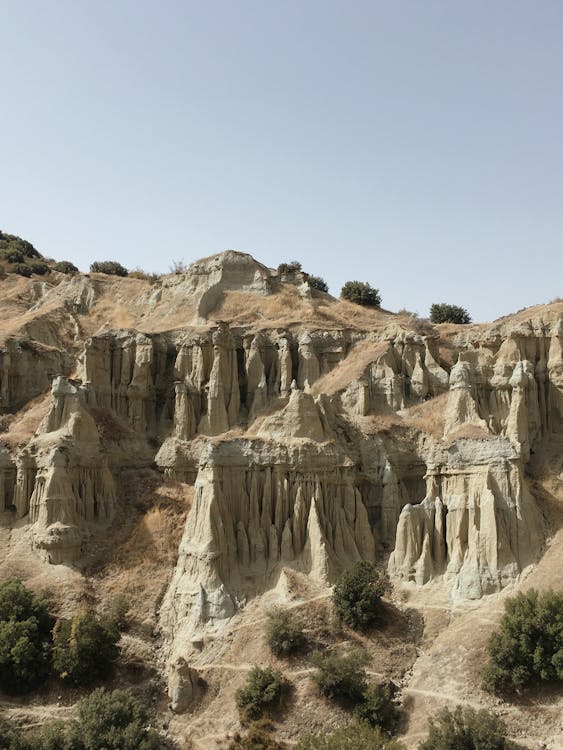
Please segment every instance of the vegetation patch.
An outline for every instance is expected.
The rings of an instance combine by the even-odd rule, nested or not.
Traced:
[[[321,694],[328,698],[338,700],[348,704],[355,705],[361,702],[368,686],[367,675],[365,668],[370,661],[370,657],[363,649],[356,647],[346,652],[332,652],[324,653],[316,651],[310,656],[310,662],[316,669],[313,678]]]
[[[394,731],[399,719],[400,714],[399,709],[394,700],[396,689],[394,685],[390,684],[383,684],[379,685],[370,685],[364,692],[361,700],[355,708],[355,715],[361,721],[366,722],[373,727],[378,727],[382,730],[390,734]]]
[[[246,721],[256,719],[281,707],[289,691],[290,685],[279,670],[275,670],[270,667],[263,668],[255,665],[249,673],[245,685],[236,692],[236,703],[242,719]]]
[[[309,735],[301,739],[297,746],[298,750],[405,750],[405,746],[401,743],[384,735],[380,729],[372,727],[365,723],[355,723],[348,726],[339,728],[336,732]]]
[[[299,616],[292,612],[291,610],[277,607],[267,612],[266,639],[269,647],[273,654],[278,657],[286,657],[296,653],[305,645],[305,638],[303,630],[303,624]]]
[[[380,575],[374,564],[366,561],[359,561],[340,575],[334,588],[332,599],[338,617],[345,623],[355,629],[373,625],[381,620],[383,608],[381,598],[386,591],[389,585],[386,577]]]
[[[80,612],[75,614],[71,620],[59,620],[53,631],[53,669],[60,678],[81,686],[88,685],[107,677],[119,656],[119,648],[117,644],[120,638],[119,619],[111,615],[98,618],[89,612]]]
[[[110,275],[114,275],[122,277],[126,277],[128,274],[128,270],[118,262],[114,261],[95,261],[90,266],[90,271],[94,273],[102,273]]]
[[[508,599],[505,603],[505,612],[500,622],[500,629],[491,636],[488,646],[489,662],[483,673],[483,685],[486,690],[496,693],[508,693],[517,691],[534,682],[553,682],[563,680],[563,593],[551,591],[540,593],[533,589]]]
[[[378,289],[373,288],[369,283],[358,281],[347,281],[343,286],[340,293],[341,298],[360,305],[368,307],[379,307],[381,304],[381,296]]]
[[[467,324],[471,323],[471,318],[467,310],[459,306],[446,303],[433,303],[430,308],[430,321],[437,324],[444,323]]]
[[[431,718],[429,722],[429,737],[419,745],[419,750],[515,750],[520,747],[506,738],[506,728],[504,722],[489,711],[470,708],[463,709],[459,706],[453,711],[445,707],[439,712],[436,719]]]
[[[48,603],[44,598],[36,596],[18,580],[12,579],[0,585],[0,689],[10,693],[23,693],[38,687],[49,674],[51,655],[51,631],[53,621],[48,612]]]

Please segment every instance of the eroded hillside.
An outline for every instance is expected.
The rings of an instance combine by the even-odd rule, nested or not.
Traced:
[[[192,739],[197,748],[224,747],[225,737],[239,727],[233,696],[252,663],[277,663],[263,644],[263,613],[274,603],[285,603],[304,613],[314,640],[329,639],[329,594],[336,575],[360,558],[387,568],[394,586],[388,625],[378,635],[360,638],[372,656],[372,674],[391,678],[400,685],[407,716],[401,728],[407,744],[416,748],[429,714],[442,704],[498,705],[480,689],[479,671],[488,635],[500,616],[505,595],[528,586],[561,588],[561,526],[563,502],[563,302],[532,308],[488,325],[433,325],[410,316],[363,308],[311,289],[304,274],[279,275],[244,254],[230,251],[193,264],[186,272],[151,281],[94,274],[31,279],[10,275],[0,282],[0,576],[19,575],[36,589],[48,588],[62,614],[86,597],[100,608],[118,592],[129,597],[135,623],[122,644],[129,664],[150,671],[161,721],[179,743]],[[304,729],[336,725],[346,718],[316,694],[305,659],[289,668],[297,696],[276,727],[279,737],[292,743]],[[562,748],[560,693],[549,692],[521,705],[500,707],[515,740]]]

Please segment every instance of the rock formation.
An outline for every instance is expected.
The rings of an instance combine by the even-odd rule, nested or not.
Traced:
[[[122,468],[157,467],[163,482],[174,479],[195,486],[195,496],[159,614],[171,671],[170,697],[173,710],[184,711],[197,696],[197,677],[188,664],[205,631],[220,627],[253,597],[275,587],[286,569],[304,572],[326,587],[353,561],[366,558],[387,565],[393,579],[421,585],[440,579],[455,598],[473,598],[501,590],[538,559],[545,537],[543,514],[526,475],[527,466],[563,428],[563,305],[559,303],[489,325],[445,328],[425,325],[411,331],[397,315],[372,310],[369,325],[338,317],[341,303],[323,295],[333,317],[279,325],[289,296],[313,315],[317,299],[303,278],[284,279],[244,254],[228,251],[154,283],[94,275],[65,279],[40,295],[31,292],[22,324],[4,337],[0,347],[0,505],[6,525],[16,516],[29,524],[35,552],[53,564],[79,565],[99,529],[107,528],[119,502],[115,479]],[[263,311],[251,325],[220,317],[232,299],[238,307],[264,300]],[[42,395],[48,408],[34,434],[25,434],[26,408]]]

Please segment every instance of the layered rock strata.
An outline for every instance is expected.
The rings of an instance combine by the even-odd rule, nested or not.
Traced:
[[[116,503],[114,482],[107,465],[107,459],[102,450],[96,425],[85,407],[86,396],[82,388],[62,376],[53,381],[51,408],[39,428],[36,435],[16,457],[17,471],[13,503],[19,517],[27,516],[32,526],[34,546],[43,553],[50,563],[74,563],[80,559],[82,541],[94,524],[105,524],[112,518]]]
[[[341,302],[315,296],[302,273],[285,279],[244,254],[228,251],[155,283],[79,276],[30,295],[31,304],[23,327],[4,337],[0,354],[0,413],[25,423],[25,416],[13,413],[52,386],[47,414],[33,435],[15,432],[0,447],[0,507],[3,523],[14,523],[13,516],[29,521],[34,548],[50,563],[79,564],[91,536],[111,520],[118,500],[112,473],[124,467],[156,466],[164,481],[177,480],[195,485],[195,496],[161,608],[160,621],[171,666],[171,705],[182,711],[197,697],[197,677],[186,662],[193,647],[201,647],[205,630],[219,627],[252,597],[276,586],[286,567],[303,572],[327,586],[356,559],[387,561],[392,578],[421,585],[440,578],[457,598],[474,598],[497,591],[516,579],[540,555],[545,535],[543,515],[526,480],[527,463],[563,431],[563,317],[560,306],[486,326],[433,327],[416,321],[416,331],[409,330],[403,319],[381,311],[377,324],[353,325],[348,308],[327,331],[322,325]],[[209,320],[213,310],[229,292],[273,300],[285,283],[291,284],[295,299],[319,313],[314,325],[238,325]],[[98,308],[109,284],[121,306],[110,326]],[[162,308],[169,326],[154,324]]]

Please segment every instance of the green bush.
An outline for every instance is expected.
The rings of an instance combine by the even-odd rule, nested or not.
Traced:
[[[393,732],[399,720],[399,711],[398,707],[394,701],[394,690],[392,686],[388,684],[370,685],[363,694],[361,702],[356,706],[355,711],[358,720],[366,722],[373,727],[377,727],[389,733]]]
[[[338,729],[334,733],[326,734],[308,735],[301,739],[297,746],[297,750],[406,750],[402,743],[384,736],[380,729],[371,727],[364,723],[355,723]]]
[[[72,275],[79,273],[79,269],[75,265],[69,261],[58,261],[54,266],[54,270],[61,273]]]
[[[229,750],[286,750],[286,745],[275,740],[272,735],[273,725],[268,719],[262,719],[251,724],[243,737],[240,733],[236,733],[232,741],[229,745]]]
[[[333,591],[332,600],[337,614],[346,624],[353,628],[367,627],[380,621],[383,609],[381,599],[387,588],[388,584],[387,579],[379,574],[374,564],[366,561],[359,561],[339,576]]]
[[[29,738],[30,750],[83,750],[84,746],[80,740],[80,731],[77,723],[73,721],[63,722],[65,721],[55,720],[45,724]]]
[[[25,262],[25,257],[21,251],[15,248],[8,247],[0,249],[0,259],[6,262],[11,263],[21,263]]]
[[[237,690],[235,699],[242,718],[246,720],[258,719],[264,714],[276,709],[282,705],[289,689],[289,684],[280,671],[270,667],[262,668],[256,665],[249,672],[246,683],[243,687]]]
[[[0,688],[7,692],[26,692],[38,686],[49,673],[51,650],[50,640],[52,621],[48,613],[47,603],[43,598],[34,596],[19,580],[12,579],[0,585]]]
[[[53,666],[56,673],[62,680],[67,680],[77,685],[88,685],[106,677],[119,656],[118,642],[120,637],[119,629],[115,620],[112,616],[97,617],[90,613],[80,612],[75,614],[72,620],[59,620],[53,630]]]
[[[371,660],[364,650],[359,648],[354,648],[344,653],[328,653],[314,652],[310,658],[310,662],[316,669],[313,678],[317,685],[320,693],[329,698],[346,702],[355,705],[361,702],[367,689],[367,675],[365,667]]]
[[[16,251],[22,255],[22,260],[26,258],[41,258],[41,254],[37,251],[31,243],[17,236],[6,233],[0,232],[0,252],[4,250],[11,250]],[[19,262],[17,261],[9,261],[12,262]]]
[[[358,281],[347,281],[341,289],[341,298],[363,306],[374,307],[379,307],[381,304],[381,296],[378,289],[373,288],[369,283]]]
[[[50,273],[50,268],[45,262],[38,260],[30,260],[27,265],[30,267],[33,274],[42,275],[46,275],[44,274]]]
[[[436,720],[430,718],[429,725],[429,737],[419,745],[419,750],[516,750],[517,745],[506,739],[506,729],[502,720],[486,710],[476,710],[472,708],[462,709],[460,705],[453,712],[444,707],[438,714]]]
[[[505,603],[505,611],[500,623],[500,630],[491,636],[488,646],[488,651],[490,660],[483,673],[483,684],[486,689],[494,693],[511,692],[536,681],[563,681],[563,593],[551,591],[540,593],[533,589],[508,599]]]
[[[458,306],[445,303],[433,303],[430,308],[430,321],[437,324],[444,323],[468,324],[471,322],[471,318],[466,309]]]
[[[313,275],[309,275],[307,279],[309,286],[322,292],[328,293],[328,285],[322,277]]]
[[[14,746],[13,750],[161,750],[165,745],[158,734],[153,730],[147,728],[148,718],[146,710],[140,701],[127,690],[116,690],[109,692],[102,688],[94,691],[79,703],[77,720],[48,722],[32,735],[21,745]],[[0,748],[5,749],[0,742]]]
[[[276,607],[267,613],[266,638],[269,647],[273,654],[278,657],[285,657],[295,653],[301,649],[305,643],[305,639],[303,631],[303,625],[299,617],[289,610],[280,607]]]
[[[90,266],[90,271],[94,273],[102,273],[110,275],[116,275],[122,277],[126,277],[128,274],[128,270],[118,262],[114,261],[98,261],[92,263]]]
[[[139,700],[126,690],[107,691],[103,688],[98,688],[80,702],[78,709],[78,734],[84,750],[155,750],[163,745],[156,731],[147,728],[148,718],[146,710]]]
[[[278,269],[278,274],[290,274],[294,273],[301,272],[302,268],[302,264],[298,261],[293,260],[288,263],[283,263],[279,264]]]
[[[18,263],[14,265],[13,270],[16,274],[29,278],[33,272],[29,264],[25,263]]]

